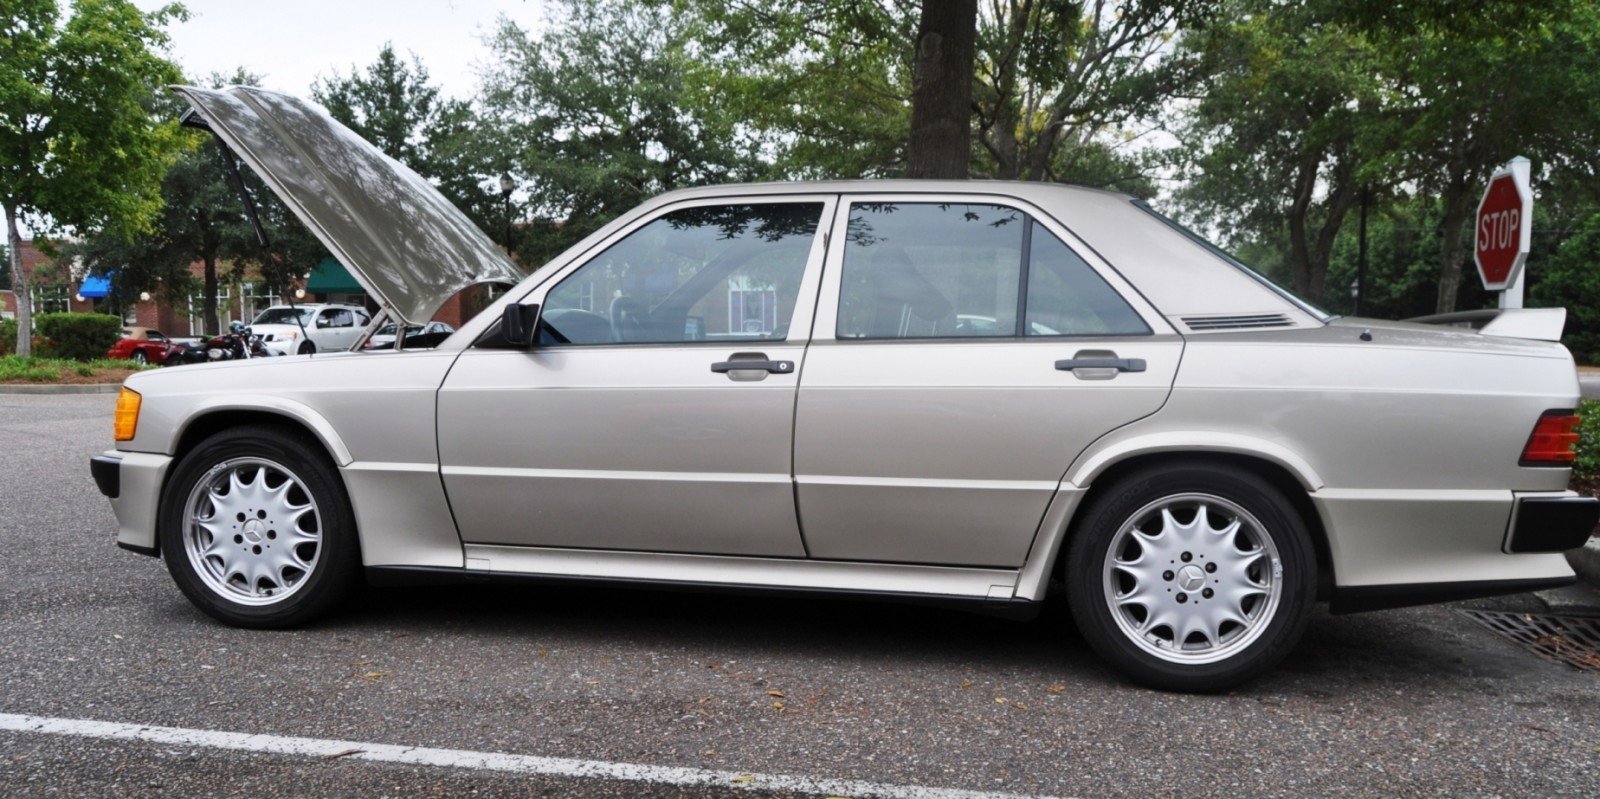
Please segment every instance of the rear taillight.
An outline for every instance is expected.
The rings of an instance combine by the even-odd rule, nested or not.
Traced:
[[[1551,410],[1544,413],[1537,422],[1523,450],[1519,466],[1571,466],[1576,460],[1575,446],[1579,440],[1579,417],[1573,410]]]

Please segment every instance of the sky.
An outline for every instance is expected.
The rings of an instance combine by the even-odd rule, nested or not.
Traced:
[[[202,82],[213,72],[231,73],[240,66],[263,77],[263,87],[305,97],[315,79],[370,65],[385,42],[391,42],[399,54],[415,53],[445,94],[461,98],[472,96],[478,84],[477,71],[489,56],[482,38],[493,31],[502,15],[531,30],[540,30],[543,0],[193,0],[182,0],[191,18],[168,26],[172,40],[169,55],[191,79]],[[139,7],[149,11],[167,4],[169,0],[134,0]]]

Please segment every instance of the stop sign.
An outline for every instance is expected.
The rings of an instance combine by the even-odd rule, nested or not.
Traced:
[[[1532,203],[1511,172],[1502,170],[1493,177],[1479,205],[1476,216],[1474,257],[1485,290],[1503,290],[1514,280],[1526,257],[1531,237],[1529,214]]]

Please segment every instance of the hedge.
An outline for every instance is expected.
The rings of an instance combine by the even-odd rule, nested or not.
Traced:
[[[122,319],[114,315],[87,313],[51,313],[38,315],[34,321],[35,331],[40,341],[38,355],[44,357],[86,361],[103,358],[119,337],[123,324]]]
[[[18,324],[15,319],[0,318],[0,356],[8,355],[15,353]]]

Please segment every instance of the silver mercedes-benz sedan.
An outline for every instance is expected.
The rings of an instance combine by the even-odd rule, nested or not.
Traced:
[[[1579,391],[1572,358],[1559,343],[1564,310],[1486,311],[1415,324],[1329,317],[1133,198],[1104,191],[1034,183],[890,181],[715,186],[668,193],[620,217],[527,277],[428,184],[304,101],[259,90],[181,88],[194,124],[261,177],[383,306],[368,330],[425,323],[451,295],[480,282],[515,286],[437,347],[316,354],[133,375],[116,404],[115,449],[93,459],[93,476],[116,510],[119,546],[163,558],[178,586],[199,609],[228,624],[259,628],[302,624],[330,610],[357,584],[449,579],[588,580],[913,598],[1026,615],[1060,583],[1085,640],[1135,681],[1179,690],[1220,690],[1264,671],[1293,646],[1318,600],[1338,613],[1558,586],[1573,578],[1560,552],[1581,545],[1594,527],[1600,504],[1567,491]]]

